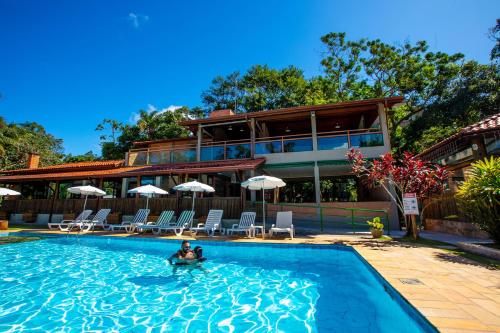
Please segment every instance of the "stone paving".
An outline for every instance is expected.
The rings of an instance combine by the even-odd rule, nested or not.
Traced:
[[[264,243],[273,242],[319,244],[343,243],[352,246],[394,287],[434,325],[442,332],[500,332],[500,270],[493,269],[441,249],[393,241],[382,241],[374,240],[367,234],[345,235],[306,235],[297,237],[293,240],[287,239],[256,239],[216,237],[211,238],[199,237],[197,239],[242,242],[260,242]],[[155,237],[150,235],[131,235],[123,234],[112,234],[117,237]],[[177,237],[173,236],[163,236],[164,239],[196,239],[190,236]],[[93,235],[110,235],[109,233],[97,232]],[[58,233],[56,231],[38,230],[42,232]],[[409,285],[403,281],[414,282]],[[37,230],[28,230],[33,232]]]

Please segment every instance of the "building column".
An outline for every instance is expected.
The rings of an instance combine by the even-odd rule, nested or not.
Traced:
[[[197,140],[196,157],[196,161],[201,161],[201,151],[202,133],[202,129],[201,124],[198,124],[197,136]]]
[[[256,191],[250,191],[251,195],[250,196],[251,201],[254,202],[256,201]],[[251,169],[253,170],[250,170],[250,176],[253,177],[255,176],[255,170]]]
[[[122,198],[126,198],[127,196],[128,187],[129,183],[129,179],[127,178],[123,178],[122,180],[121,197]]]
[[[388,153],[391,149],[390,139],[390,135],[387,123],[387,119],[386,110],[384,104],[380,103],[378,105],[378,114],[382,132],[383,133],[384,147]]]
[[[320,179],[319,168],[317,162],[318,161],[315,161],[314,168],[314,182],[315,194],[316,204],[321,204],[321,196]]]
[[[317,136],[316,119],[315,112],[313,111],[312,110],[310,114],[311,122],[312,137],[313,151],[317,151],[318,150],[317,141]]]
[[[161,185],[161,176],[156,176],[155,179],[155,185],[156,187],[160,187]]]
[[[251,118],[250,127],[251,145],[250,143],[251,151],[251,158],[254,158],[255,152],[255,118]]]

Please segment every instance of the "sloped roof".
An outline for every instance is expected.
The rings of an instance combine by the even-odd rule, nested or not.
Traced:
[[[254,169],[265,162],[265,158],[259,158],[255,159],[247,159],[185,163],[158,165],[136,166],[119,166],[111,169],[91,170],[68,170],[63,171],[59,170],[48,170],[44,173],[6,174],[0,177],[0,181],[10,182],[8,181],[16,182],[20,181],[81,179],[96,178],[112,178],[133,177],[141,175],[183,174],[190,173],[211,173],[229,171],[246,170],[250,170]]]
[[[276,115],[299,113],[315,111],[338,109],[346,109],[367,106],[375,106],[380,103],[382,103],[390,107],[396,104],[404,102],[404,97],[400,96],[394,96],[396,97],[378,98],[343,102],[331,104],[305,106],[301,106],[261,111],[218,117],[188,120],[179,123],[184,126],[190,126],[200,124],[224,122],[225,121],[241,120],[245,119],[265,117]]]
[[[458,132],[444,140],[443,140],[421,152],[418,156],[424,156],[440,147],[444,146],[448,143],[458,139],[462,137],[481,133],[493,131],[500,130],[500,113],[494,115],[484,119],[474,124],[467,126],[463,128]]]
[[[43,173],[49,171],[59,171],[63,172],[77,169],[82,170],[87,170],[104,169],[115,168],[123,165],[125,160],[108,160],[106,161],[95,161],[83,162],[67,163],[49,166],[44,167],[9,170],[0,171],[0,174],[20,174]]]

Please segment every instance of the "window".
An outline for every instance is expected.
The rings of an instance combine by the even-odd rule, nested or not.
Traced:
[[[354,177],[347,176],[345,177],[333,177],[323,178],[320,180],[321,198],[321,202],[354,202],[358,201],[357,184],[358,180]]]

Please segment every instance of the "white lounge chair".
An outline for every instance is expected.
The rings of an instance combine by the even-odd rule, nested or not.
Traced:
[[[188,228],[192,223],[194,215],[194,211],[183,211],[176,222],[172,224],[165,226],[155,226],[151,229],[154,234],[159,235],[163,232],[167,233],[169,231],[173,231],[177,236],[181,236],[183,234],[184,230]]]
[[[129,233],[133,232],[137,226],[145,224],[149,215],[150,211],[149,209],[139,209],[134,217],[132,221],[125,221],[118,225],[110,225],[109,230],[111,231],[115,231],[124,230]]]
[[[88,219],[92,212],[92,210],[84,210],[73,220],[62,220],[61,222],[55,223],[49,223],[47,224],[50,230],[51,229],[59,229],[63,230],[63,231],[67,231],[67,229],[71,224],[80,222],[83,220]],[[65,230],[62,229],[66,229],[66,230]]]
[[[253,227],[255,222],[256,217],[256,213],[254,212],[243,212],[241,215],[240,220],[238,224],[233,224],[231,228],[227,229],[226,232],[229,235],[231,235],[235,233],[245,232],[248,236],[250,231]]]
[[[108,226],[107,221],[106,221],[111,209],[100,209],[92,219],[82,221],[81,226],[80,224],[80,229],[84,232],[94,231],[95,229],[99,227],[103,229],[105,231]]]
[[[221,221],[223,213],[223,210],[212,210],[214,209],[210,210],[205,223],[200,223],[197,227],[193,228],[190,229],[190,230],[194,236],[198,232],[206,232],[208,236],[214,236],[215,232],[216,231],[220,231],[221,225]]]
[[[169,226],[170,222],[172,219],[174,215],[174,211],[163,211],[158,218],[157,221],[152,222],[152,221],[148,222],[144,225],[139,225],[136,229],[139,233],[151,230],[158,227]]]
[[[294,227],[292,221],[292,211],[287,211],[285,212],[278,212],[277,215],[276,220],[276,224],[277,225],[273,224],[270,229],[269,232],[270,237],[271,237],[276,233],[289,233],[292,240],[294,237]]]

